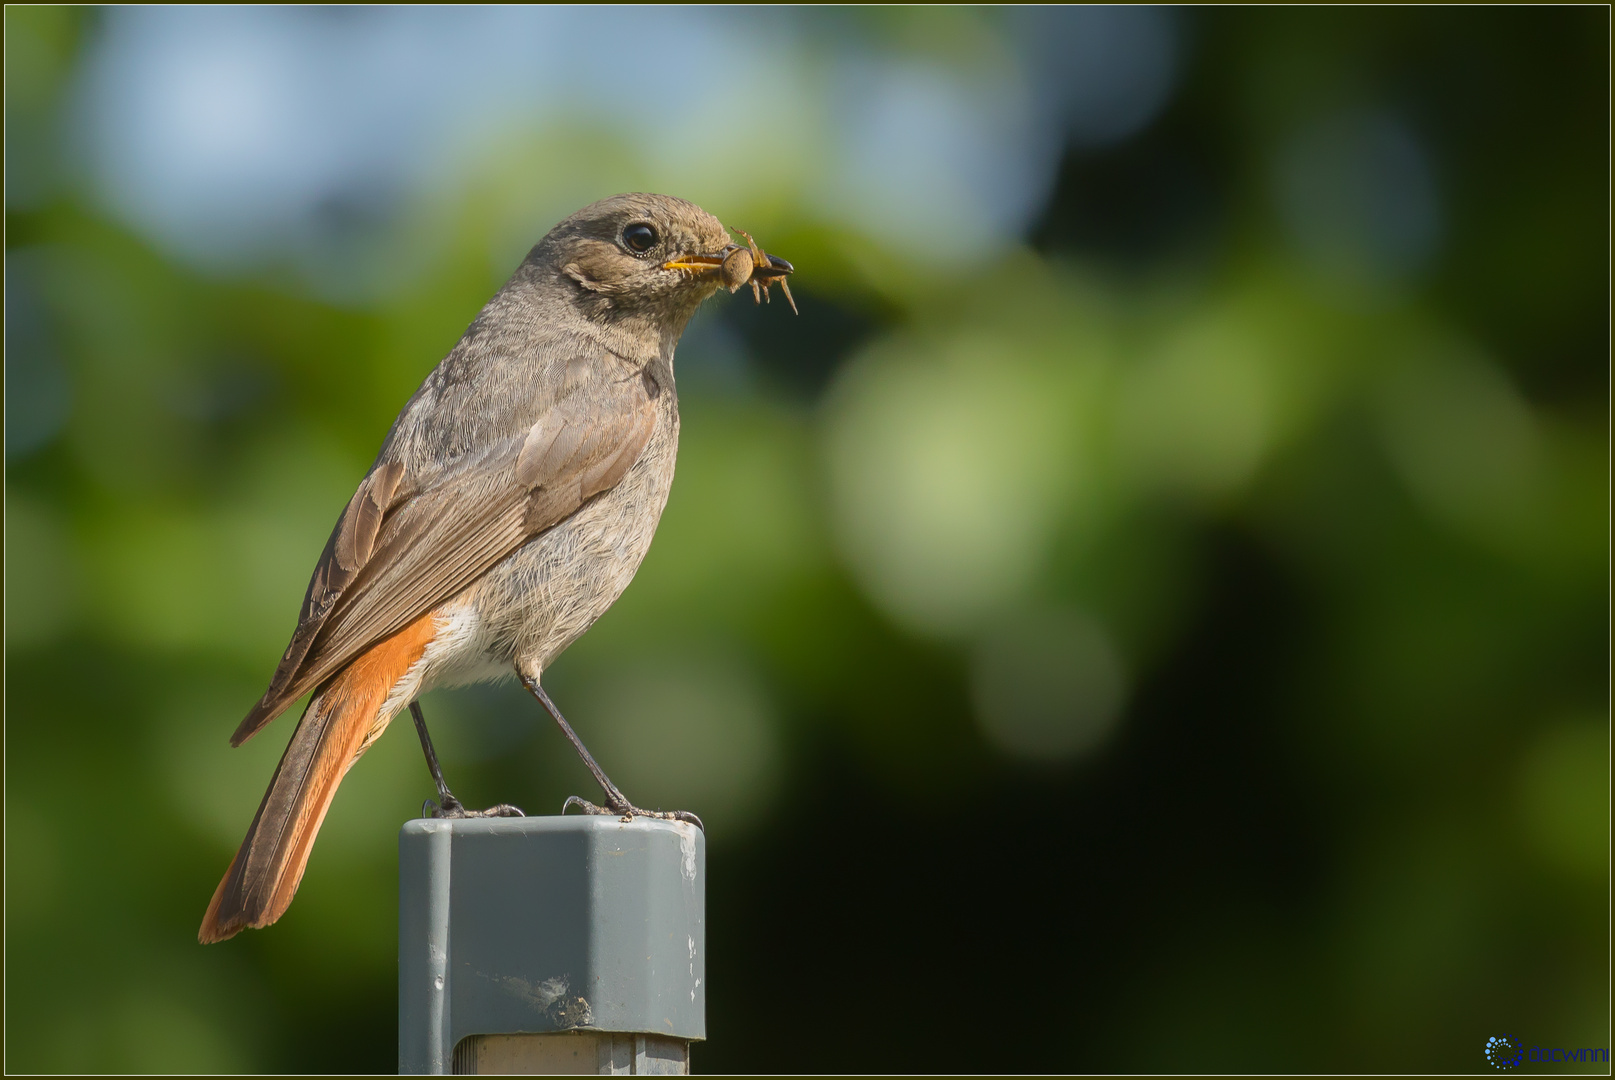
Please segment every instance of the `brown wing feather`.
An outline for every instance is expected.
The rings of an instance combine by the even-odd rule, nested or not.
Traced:
[[[420,657],[436,632],[431,617],[423,617],[400,633],[366,651],[312,699],[285,752],[238,853],[215,892],[198,935],[202,943],[220,942],[248,926],[264,926],[277,920],[289,905],[302,877],[314,840],[343,776],[362,753],[380,709],[392,687]]]
[[[588,407],[574,398],[562,401],[540,418],[525,435],[456,470],[422,491],[412,491],[395,463],[379,466],[364,480],[335,529],[312,578],[298,627],[266,694],[239,726],[231,741],[238,746],[299,697],[324,681],[372,644],[392,634],[456,594],[523,543],[565,519],[590,498],[616,485],[638,459],[656,426],[656,405],[639,379],[624,385],[628,395],[608,408]]]

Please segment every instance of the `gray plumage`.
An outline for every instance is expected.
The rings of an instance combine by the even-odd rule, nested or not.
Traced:
[[[636,193],[603,200],[565,219],[541,240],[404,407],[328,541],[312,576],[296,630],[264,696],[231,739],[239,746],[305,693],[314,692],[236,858],[218,886],[198,935],[206,943],[275,921],[291,902],[320,824],[343,775],[400,710],[430,688],[518,674],[552,710],[537,683],[542,670],[617,599],[645,556],[672,485],[679,425],[673,347],[697,307],[721,285],[738,288],[728,233],[717,219],[687,201]],[[613,808],[632,809],[556,715],[600,780]],[[789,264],[757,252],[754,276],[789,274]]]
[[[720,221],[688,202],[658,195],[622,195],[593,204],[557,225],[533,250],[405,406],[316,567],[293,640],[265,696],[236,730],[238,744],[368,646],[446,602],[473,608],[489,628],[481,655],[457,655],[453,665],[440,661],[423,687],[515,670],[534,675],[592,623],[621,593],[645,554],[671,487],[679,418],[673,366],[674,346],[693,312],[721,283],[657,269],[662,258],[638,259],[621,249],[620,232],[629,222],[651,221],[663,239],[655,254],[720,252],[729,239]]]

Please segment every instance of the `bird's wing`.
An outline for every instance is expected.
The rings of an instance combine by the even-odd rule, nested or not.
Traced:
[[[313,574],[298,627],[264,697],[231,736],[238,746],[303,694],[330,677],[367,648],[403,628],[454,595],[525,542],[565,519],[592,497],[615,486],[639,458],[655,429],[657,405],[646,380],[637,378],[618,384],[620,393],[608,402],[589,402],[585,393],[569,395],[544,414],[526,433],[457,466],[422,489],[413,490],[401,464],[380,464],[366,477],[340,519]]]

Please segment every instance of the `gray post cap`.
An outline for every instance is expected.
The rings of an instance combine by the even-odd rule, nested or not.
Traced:
[[[652,1034],[690,1040],[705,1038],[704,963],[704,835],[683,822],[579,816],[409,821],[400,832],[399,1011],[400,1073],[450,1072],[455,1046],[468,1035],[586,1031]]]

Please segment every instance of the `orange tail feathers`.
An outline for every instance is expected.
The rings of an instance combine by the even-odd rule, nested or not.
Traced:
[[[242,844],[214,894],[198,933],[203,944],[226,940],[247,927],[262,927],[274,923],[287,909],[299,885],[316,836],[343,776],[381,730],[372,730],[390,691],[420,657],[436,633],[434,614],[429,613],[367,651],[315,693],[303,715]]]

